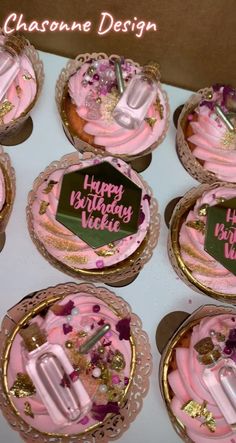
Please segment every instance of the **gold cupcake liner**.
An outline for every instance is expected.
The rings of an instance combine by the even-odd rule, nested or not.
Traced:
[[[0,213],[0,234],[4,233],[9,219],[11,214],[15,197],[16,185],[14,168],[12,167],[9,155],[4,152],[2,147],[0,147],[0,167],[3,173],[5,184],[5,190],[6,194],[5,203]]]
[[[180,229],[183,222],[186,218],[189,212],[194,206],[198,198],[200,198],[205,191],[209,191],[223,186],[227,188],[236,188],[236,184],[232,184],[225,182],[216,182],[210,185],[204,184],[192,189],[185,194],[176,205],[171,218],[168,239],[168,255],[173,268],[179,277],[192,289],[198,292],[206,295],[218,300],[236,305],[236,294],[225,294],[221,292],[217,292],[206,286],[194,277],[182,258],[180,252],[179,237]]]
[[[235,309],[232,307],[211,305],[203,305],[195,311],[181,324],[167,344],[162,354],[159,367],[159,385],[162,397],[164,401],[172,426],[183,441],[187,443],[195,443],[187,434],[185,425],[176,417],[171,408],[171,403],[173,396],[171,389],[168,382],[168,377],[172,360],[174,355],[174,351],[183,337],[189,332],[191,331],[192,327],[199,323],[203,318],[226,314],[236,314]]]
[[[4,416],[12,428],[20,433],[20,435],[25,442],[30,443],[36,442],[41,443],[48,443],[55,441],[62,443],[82,442],[91,443],[97,443],[101,442],[106,443],[111,439],[119,438],[138,414],[143,404],[143,400],[147,393],[149,388],[149,378],[152,368],[152,359],[149,341],[147,334],[142,329],[142,324],[140,318],[136,315],[132,313],[131,308],[126,301],[116,295],[107,289],[102,287],[96,287],[90,284],[84,284],[66,283],[35,292],[26,297],[20,302],[8,311],[2,322],[0,336],[0,366],[1,370],[0,387],[0,407]],[[10,353],[13,341],[20,328],[41,311],[49,307],[54,303],[62,300],[67,296],[78,292],[84,292],[90,296],[94,296],[100,299],[108,305],[110,309],[114,311],[119,318],[131,317],[131,337],[130,342],[132,350],[132,356],[130,380],[123,397],[120,401],[120,415],[115,415],[109,414],[103,422],[89,428],[83,433],[69,436],[43,433],[34,428],[29,427],[12,402],[8,384],[7,375]]]
[[[69,78],[78,70],[80,69],[83,64],[92,58],[96,60],[105,59],[115,60],[120,58],[119,56],[114,54],[110,56],[104,53],[85,53],[77,56],[74,60],[70,60],[61,72],[56,84],[56,102],[59,114],[60,114],[64,130],[68,138],[74,146],[79,152],[91,152],[95,155],[105,156],[110,155],[121,158],[128,163],[137,159],[148,155],[162,143],[166,136],[169,127],[170,115],[170,110],[168,97],[166,92],[163,90],[161,85],[158,86],[162,92],[165,102],[167,112],[165,129],[160,137],[144,151],[133,155],[115,154],[101,148],[97,148],[90,144],[81,140],[71,127],[66,114],[64,104],[68,93],[68,89],[67,87]],[[137,67],[141,66],[139,64],[130,59],[125,59]]]
[[[207,98],[212,91],[212,87],[199,90],[196,94],[193,94],[185,104],[179,117],[178,121],[176,141],[177,143],[177,152],[180,160],[184,167],[191,176],[201,183],[206,183],[210,184],[220,180],[215,174],[203,168],[202,164],[198,160],[193,154],[185,137],[185,131],[186,125],[188,121],[188,115],[192,113],[203,99],[207,99]]]
[[[35,76],[36,76],[37,88],[36,96],[30,105],[24,111],[20,116],[8,123],[0,124],[0,140],[4,138],[4,137],[8,135],[12,135],[21,129],[21,128],[28,118],[32,109],[35,105],[40,95],[42,88],[44,80],[44,72],[43,63],[40,59],[37,50],[30,43],[25,37],[21,36],[21,37],[26,43],[24,50],[24,52],[30,61],[34,70]],[[0,27],[0,34],[4,33]]]
[[[95,269],[90,270],[82,269],[74,269],[62,263],[51,255],[46,249],[36,234],[33,227],[33,221],[32,206],[38,188],[51,173],[60,168],[66,168],[76,163],[81,160],[78,153],[74,153],[72,154],[68,154],[62,157],[61,160],[51,163],[38,177],[34,182],[33,187],[28,196],[28,205],[26,209],[28,228],[32,239],[38,250],[48,262],[61,271],[72,277],[94,282],[103,282],[108,284],[112,284],[130,279],[140,272],[143,267],[151,258],[158,241],[160,229],[160,217],[158,213],[158,204],[152,193],[151,189],[143,179],[139,176],[147,193],[152,195],[150,207],[150,223],[148,232],[145,238],[139,247],[131,256],[114,266],[106,267],[101,270]]]

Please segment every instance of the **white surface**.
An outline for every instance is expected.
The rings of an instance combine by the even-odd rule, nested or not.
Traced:
[[[149,335],[152,347],[153,367],[150,389],[140,413],[127,432],[119,439],[119,443],[164,443],[175,443],[180,441],[170,423],[159,392],[158,377],[159,354],[155,344],[155,334],[158,323],[164,315],[173,310],[183,310],[191,312],[202,304],[212,302],[208,298],[194,292],[178,279],[169,262],[167,254],[167,230],[164,220],[164,210],[168,202],[173,198],[181,195],[196,183],[183,168],[178,159],[175,150],[175,129],[171,120],[169,132],[163,144],[154,152],[152,163],[143,175],[153,189],[158,202],[161,215],[161,233],[158,244],[151,261],[147,264],[135,282],[125,288],[115,289],[116,293],[126,299],[132,307],[134,312],[141,317],[144,329]],[[59,159],[62,155],[72,152],[74,148],[65,137],[56,108],[54,96],[55,86],[58,75],[68,60],[64,58],[45,53],[41,53],[45,68],[45,82],[42,94],[32,114],[34,127],[31,137],[21,145],[5,148],[10,155],[16,171],[17,185],[16,199],[12,215],[7,228],[7,239],[5,247],[0,256],[1,301],[0,306],[0,317],[3,317],[7,310],[27,294],[39,289],[72,280],[66,275],[56,270],[46,262],[33,245],[27,230],[25,211],[28,193],[32,186],[33,181],[38,175],[51,161]],[[0,443],[20,443],[20,436],[11,429],[0,414]],[[172,111],[189,97],[190,92],[166,85]]]

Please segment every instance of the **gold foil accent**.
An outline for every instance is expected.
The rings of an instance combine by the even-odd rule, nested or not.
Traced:
[[[118,401],[122,398],[123,394],[123,390],[119,389],[118,389],[113,386],[112,388],[109,388],[108,393],[108,400],[111,401]]]
[[[23,74],[22,77],[24,80],[30,80],[34,78],[28,73],[29,74]]]
[[[7,114],[15,107],[10,101],[6,99],[6,100],[3,101],[0,105],[0,119],[4,119],[2,118]]]
[[[14,396],[18,398],[30,397],[36,394],[36,390],[30,378],[27,374],[23,373],[17,373],[17,376],[15,381],[13,385],[10,389],[10,393]]]
[[[153,128],[157,120],[155,117],[146,117],[145,120],[151,128]]]
[[[45,201],[41,201],[39,212],[40,215],[42,215],[46,213],[47,208],[49,205],[49,203]]]
[[[73,255],[67,256],[69,255],[65,256],[64,255],[64,259],[71,263],[73,265],[77,265],[86,264],[88,262],[88,258],[85,256],[79,256]]]
[[[194,229],[204,234],[205,230],[205,223],[201,220],[191,220],[193,221],[188,221],[186,224],[186,226]]]
[[[226,131],[221,141],[222,145],[223,143],[224,148],[232,150],[236,149],[236,136],[235,132],[230,131]]]
[[[43,193],[48,194],[50,193],[53,188],[58,182],[51,180],[50,180],[47,186],[44,190]]]
[[[217,348],[216,348],[212,351],[208,352],[208,353],[203,355],[199,355],[198,358],[199,362],[204,365],[210,365],[215,362],[218,361],[221,356],[221,353],[219,349]]]
[[[64,239],[60,239],[48,236],[44,238],[45,243],[56,248],[57,249],[62,251],[75,252],[79,251],[79,246],[68,240]]]
[[[214,345],[212,340],[211,337],[206,337],[202,339],[194,345],[194,349],[201,355],[202,355],[206,354],[214,349]]]
[[[114,356],[112,358],[111,363],[110,365],[112,369],[118,371],[118,372],[124,369],[126,364],[124,356],[120,351],[116,350]]]
[[[29,402],[25,402],[24,405],[24,411],[25,415],[30,416],[28,417],[34,418],[34,413],[32,412],[32,408],[30,403]]]
[[[216,335],[216,340],[219,342],[224,342],[226,338],[224,334],[220,332],[217,332]]]
[[[22,88],[18,85],[16,85],[16,89],[17,97],[20,98],[22,94]]]
[[[77,335],[78,337],[82,338],[87,336],[88,335],[87,332],[83,331],[79,331]]]
[[[158,95],[154,104],[155,110],[159,113],[161,121],[164,117],[164,108],[160,101],[160,99]]]
[[[53,234],[58,235],[62,235],[62,233],[60,229],[52,223],[47,221],[43,222],[41,222],[40,225],[48,231]],[[64,232],[63,235],[65,235]]]
[[[209,204],[203,204],[198,210],[198,215],[201,216],[206,216],[207,214],[207,210],[209,206]]]
[[[115,248],[114,250],[100,249],[102,250],[95,251],[98,256],[106,257],[113,256],[116,252]]]
[[[202,405],[193,400],[190,400],[180,408],[192,418],[203,417],[205,421],[201,424],[207,427],[211,432],[215,432],[216,428],[216,423],[212,413],[207,409],[207,404],[205,400]]]

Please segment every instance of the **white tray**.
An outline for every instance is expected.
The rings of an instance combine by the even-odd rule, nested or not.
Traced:
[[[115,289],[116,293],[128,301],[136,314],[140,316],[143,322],[143,328],[149,335],[152,347],[154,366],[149,393],[144,402],[143,409],[128,431],[119,439],[119,443],[164,443],[162,442],[175,443],[181,441],[171,426],[160,395],[158,383],[158,374],[159,356],[155,343],[155,335],[157,324],[164,315],[173,310],[182,310],[191,312],[202,304],[209,302],[208,298],[197,294],[184,285],[175,274],[168,260],[166,245],[167,241],[167,230],[164,220],[164,210],[168,202],[173,198],[181,195],[197,183],[183,168],[177,157],[175,149],[175,137],[176,131],[171,120],[169,132],[163,144],[154,151],[152,163],[143,175],[153,189],[159,204],[161,216],[161,235],[153,257],[135,281],[127,287]],[[3,317],[7,310],[26,295],[36,290],[60,283],[73,280],[56,270],[46,262],[33,245],[27,230],[25,212],[28,193],[32,186],[33,181],[49,163],[74,150],[64,134],[55,104],[54,94],[56,80],[62,68],[66,65],[67,59],[42,52],[40,54],[45,66],[45,83],[42,94],[32,114],[34,127],[31,137],[21,145],[5,148],[10,155],[16,171],[17,191],[13,212],[7,228],[7,238],[5,247],[0,256],[0,274],[1,290],[0,317]],[[172,112],[189,97],[191,92],[166,85]],[[21,443],[19,435],[11,429],[0,414],[1,443]]]

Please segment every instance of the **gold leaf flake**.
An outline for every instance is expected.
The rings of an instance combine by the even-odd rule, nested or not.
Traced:
[[[206,216],[207,214],[207,210],[209,206],[209,204],[203,204],[198,210],[198,215],[201,216]]]
[[[145,120],[151,128],[153,128],[157,120],[155,117],[146,117]]]
[[[88,334],[84,331],[79,331],[77,335],[78,335],[78,337],[82,338],[87,336]]]
[[[116,252],[116,251],[114,248],[113,250],[101,249],[102,250],[95,251],[98,256],[106,257],[113,256]]]
[[[32,412],[32,408],[30,403],[29,402],[25,402],[24,405],[24,411],[25,415],[30,416],[28,417],[34,418],[34,413]]]
[[[14,107],[14,105],[8,100],[4,100],[0,105],[0,119],[3,119],[4,116],[11,111]]]
[[[45,194],[49,194],[53,188],[58,182],[51,180],[50,180],[47,186],[44,190],[43,193]]]
[[[41,222],[40,225],[48,231],[53,234],[60,235],[62,234],[61,230],[56,226],[52,223],[47,221],[45,222]],[[63,231],[63,234],[64,235],[67,235],[65,234],[64,233]]]
[[[113,370],[120,371],[125,368],[125,364],[126,365],[124,356],[120,351],[116,350],[114,355],[112,356],[111,363],[111,367]]]
[[[194,229],[202,233],[206,232],[205,231],[205,223],[203,221],[199,220],[191,220],[193,221],[188,221],[186,224],[186,226]]]
[[[23,74],[22,77],[24,80],[31,80],[33,78],[29,73],[27,74]]]
[[[233,150],[236,149],[236,135],[235,131],[226,131],[221,141],[222,144],[225,149]]]
[[[49,245],[56,248],[57,249],[63,251],[74,252],[79,251],[80,247],[72,242],[65,239],[60,239],[53,237],[48,236],[44,238],[44,241]]]
[[[164,117],[164,108],[160,101],[160,99],[158,95],[154,104],[155,110],[159,113],[160,117],[160,119],[163,119]]]
[[[85,256],[70,255],[68,256],[64,256],[64,259],[69,262],[73,264],[71,265],[77,265],[86,264],[88,262],[88,258]]]
[[[205,421],[201,424],[207,427],[211,432],[215,432],[216,428],[216,423],[212,413],[206,408],[207,404],[204,400],[203,404],[200,404],[193,400],[191,400],[187,402],[187,403],[183,405],[181,409],[186,413],[192,418],[203,417]]]
[[[115,247],[115,244],[113,243],[109,243],[108,246],[111,250],[112,249]]]
[[[40,216],[41,215],[45,214],[48,206],[49,206],[49,202],[43,201],[41,201],[39,212]]]
[[[22,88],[18,85],[16,85],[16,89],[17,97],[20,98],[22,94]]]
[[[21,373],[17,373],[17,376],[15,381],[13,385],[10,389],[10,393],[14,396],[18,398],[20,398],[32,396],[36,394],[36,390],[30,378],[27,374]]]

